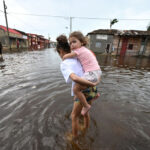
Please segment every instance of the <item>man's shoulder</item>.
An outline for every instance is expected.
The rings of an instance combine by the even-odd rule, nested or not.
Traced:
[[[61,67],[67,67],[67,69],[70,65],[70,67],[76,64],[77,62],[77,60],[73,58],[68,58],[64,60],[61,62]]]
[[[76,62],[78,60],[75,58],[68,58],[63,61],[64,62]]]
[[[83,71],[82,67],[79,61],[75,58],[71,58],[64,60],[61,64],[61,70],[64,71],[70,70],[70,71],[75,73],[78,74],[82,73]]]
[[[61,65],[67,65],[77,63],[77,59],[75,58],[69,58],[65,59],[64,61],[62,61]]]

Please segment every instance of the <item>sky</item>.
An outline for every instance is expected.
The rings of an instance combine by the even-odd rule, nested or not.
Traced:
[[[110,20],[116,18],[117,18],[119,22],[113,25],[111,29],[126,30],[145,30],[150,22],[150,0],[4,0],[7,6],[8,20],[8,24],[10,28],[13,28],[29,33],[39,34],[45,36],[46,38],[50,37],[54,41],[59,34],[64,34],[68,36],[70,32],[70,17],[73,17],[72,22],[72,31],[81,31],[85,35],[88,33],[98,29],[110,29]],[[6,26],[5,19],[3,11],[4,11],[3,4],[3,0],[0,0],[0,25]],[[135,19],[133,20],[121,20],[123,19]],[[100,18],[98,19],[89,19],[91,18]],[[26,15],[30,13],[32,15]],[[62,16],[60,17],[54,17],[56,16]],[[106,19],[100,19],[104,17]],[[138,20],[140,19],[146,19],[144,20]],[[87,19],[82,19],[85,17]],[[37,16],[42,15],[44,16]]]

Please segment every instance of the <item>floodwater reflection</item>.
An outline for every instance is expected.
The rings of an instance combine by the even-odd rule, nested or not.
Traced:
[[[100,98],[94,102],[90,112],[91,116],[91,122],[89,130],[84,134],[80,133],[81,135],[78,141],[74,142],[70,142],[66,140],[66,134],[71,131],[71,124],[70,115],[72,108],[73,101],[70,95],[70,86],[66,85],[64,80],[61,74],[59,65],[61,60],[54,49],[47,49],[43,51],[36,51],[8,54],[3,55],[5,61],[0,63],[0,150],[45,150],[49,149],[56,150],[137,150],[146,150],[150,149],[150,92],[150,58],[124,57],[119,57],[96,55],[103,72],[102,81],[97,87],[101,94]]]
[[[128,68],[139,69],[143,69],[150,70],[150,58],[134,57],[120,57],[122,56],[118,57],[120,56],[115,57],[117,56],[105,55],[106,56],[101,55],[97,55],[97,57],[100,63],[104,65],[104,66],[107,65],[115,66],[119,67]]]

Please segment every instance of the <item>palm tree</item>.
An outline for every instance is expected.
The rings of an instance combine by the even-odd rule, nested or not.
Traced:
[[[110,20],[110,30],[112,26],[113,25],[119,21],[115,18],[116,19]]]
[[[145,53],[148,42],[149,38],[149,36],[146,36],[144,43],[143,52],[142,50],[142,55]],[[150,31],[150,22],[147,27],[147,31]]]
[[[149,25],[147,27],[147,31],[150,31],[150,22]]]

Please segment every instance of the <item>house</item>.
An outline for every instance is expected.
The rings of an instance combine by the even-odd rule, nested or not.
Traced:
[[[4,26],[0,25],[0,40],[2,43],[4,51],[5,49],[9,49],[10,47],[11,51],[13,49],[25,49],[23,48],[27,49],[36,50],[40,49],[49,48],[50,46],[50,40],[49,40],[45,38],[43,37],[45,36],[30,33],[26,33],[17,29],[12,29],[10,28],[8,29],[9,33],[9,37],[8,39],[7,28]]]
[[[87,35],[90,41],[89,46],[90,49],[97,53],[113,53],[113,54],[125,56],[126,55],[135,56],[139,55],[150,56],[150,31],[129,30],[124,30],[106,29],[98,29],[100,30],[96,30],[89,33]]]
[[[25,48],[25,49],[29,48],[28,37],[27,33],[24,32],[17,29],[13,29],[22,34],[22,39],[19,39],[20,47],[21,48]]]
[[[0,28],[0,41],[2,44],[4,49],[6,49],[4,48],[8,46],[8,41],[7,36],[4,29]]]
[[[9,47],[12,49],[16,49],[23,48],[25,44],[23,44],[27,42],[27,38],[23,36],[24,35],[19,32],[13,29],[9,28],[8,27],[9,35],[9,43],[8,41],[7,28],[4,26],[0,25],[1,33],[3,29],[2,37],[3,35],[2,40],[3,38],[2,43],[3,44],[5,44],[2,46],[6,47],[7,50]],[[9,44],[10,41],[10,45]]]
[[[30,50],[32,50],[32,36],[31,35],[27,33],[28,48]]]
[[[38,49],[44,49],[45,47],[45,40],[44,36],[40,35],[38,35]]]
[[[28,39],[29,47],[31,50],[36,50],[41,49],[48,48],[48,46],[50,42],[50,41],[44,38],[44,36],[30,33],[26,34],[28,35]]]
[[[28,37],[28,39],[29,49],[33,50],[37,50],[38,48],[38,35],[30,33],[27,33]]]
[[[45,39],[45,48],[50,48],[50,40],[49,39]]]

